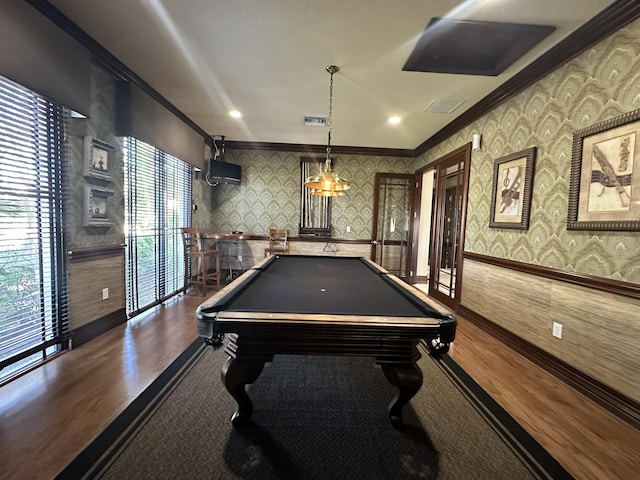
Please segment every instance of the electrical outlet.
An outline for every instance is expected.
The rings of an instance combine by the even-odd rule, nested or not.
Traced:
[[[351,229],[351,227],[349,226],[346,227],[346,232],[349,233],[350,233]]]
[[[107,300],[109,297],[109,289],[107,288],[103,288],[102,291],[102,300]]]
[[[562,337],[562,328],[563,328],[562,324],[556,323],[558,322],[553,322],[553,326],[552,331],[553,336],[558,338],[561,339]]]

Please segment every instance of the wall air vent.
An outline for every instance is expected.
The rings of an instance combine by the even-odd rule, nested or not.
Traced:
[[[425,109],[424,111],[430,113],[438,113],[449,114],[456,110],[458,107],[464,103],[464,100],[440,100],[436,99],[431,102]]]
[[[323,127],[327,125],[327,115],[303,115],[303,122],[305,126],[316,126]]]

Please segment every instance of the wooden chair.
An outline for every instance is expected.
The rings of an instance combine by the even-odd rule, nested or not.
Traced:
[[[203,249],[202,241],[199,229],[195,228],[181,228],[182,234],[184,250],[185,274],[185,289],[191,286],[197,287],[200,291],[202,296],[206,295],[208,285],[214,280],[216,281],[216,287],[219,288],[221,279],[220,273],[221,269],[220,250],[207,250]],[[211,259],[215,259],[215,272],[210,272],[207,271]]]
[[[265,257],[271,254],[278,253],[288,253],[289,248],[287,239],[288,231],[287,229],[280,229],[270,228],[269,233],[269,247],[265,249]]]

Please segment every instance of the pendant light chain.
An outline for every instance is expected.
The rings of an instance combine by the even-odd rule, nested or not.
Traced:
[[[327,139],[325,169],[319,175],[309,176],[304,183],[304,186],[310,189],[312,195],[327,197],[340,196],[344,195],[346,190],[349,190],[350,186],[347,180],[338,176],[332,171],[331,156],[332,112],[334,75],[340,68],[334,65],[328,65],[325,70],[330,74],[329,101],[329,109],[326,123],[328,141]]]
[[[338,67],[331,65],[325,68],[330,74],[329,100],[329,104],[327,122],[327,133],[328,141],[327,139],[326,158],[326,166],[325,168],[327,172],[331,172],[332,170],[330,155],[331,153],[331,144],[332,122],[332,110],[333,88],[333,81],[334,83],[333,75],[338,69]]]

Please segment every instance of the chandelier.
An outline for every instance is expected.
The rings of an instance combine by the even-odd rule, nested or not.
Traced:
[[[310,188],[313,195],[329,197],[336,196],[342,196],[350,187],[347,180],[338,176],[333,172],[331,162],[331,156],[332,110],[333,88],[333,74],[339,71],[338,67],[334,65],[328,65],[325,70],[330,74],[329,107],[327,122],[327,138],[326,157],[324,170],[318,175],[308,177],[304,183],[305,187]]]

